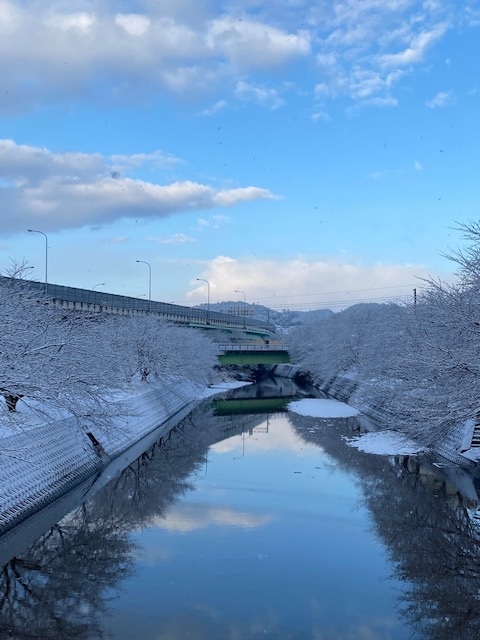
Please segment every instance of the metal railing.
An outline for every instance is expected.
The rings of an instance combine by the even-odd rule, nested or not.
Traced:
[[[262,342],[255,341],[255,342],[230,343],[226,344],[219,344],[218,346],[219,350],[226,351],[288,351],[287,346],[283,343],[274,341]]]
[[[57,305],[78,310],[101,312],[136,314],[142,314],[153,313],[173,322],[208,328],[232,328],[245,329],[271,335],[275,334],[275,327],[268,323],[257,319],[197,308],[156,301],[142,300],[138,298],[108,293],[101,291],[83,289],[48,283],[48,291],[47,300]],[[39,297],[45,298],[45,284],[39,282],[24,280],[15,281],[37,293]],[[0,280],[14,282],[12,278],[0,277]]]

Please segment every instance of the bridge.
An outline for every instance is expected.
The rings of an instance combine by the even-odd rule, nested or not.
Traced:
[[[19,284],[37,293],[40,299],[47,299],[48,303],[65,309],[95,313],[106,313],[137,316],[154,314],[174,323],[205,329],[239,330],[244,334],[256,337],[267,339],[275,334],[275,327],[269,323],[252,318],[185,306],[155,301],[142,300],[138,298],[108,293],[102,291],[83,289],[48,283],[47,287],[42,283],[33,281],[16,279]],[[12,278],[0,277],[4,281],[14,281]]]
[[[220,364],[226,364],[244,365],[247,364],[281,364],[290,362],[288,351],[286,345],[278,341],[266,339],[267,340],[248,341],[244,341],[237,343],[233,342],[219,345],[220,353],[218,357]]]

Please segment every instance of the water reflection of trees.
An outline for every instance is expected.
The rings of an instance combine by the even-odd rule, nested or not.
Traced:
[[[98,640],[104,636],[102,621],[107,609],[106,591],[113,588],[131,573],[134,545],[128,533],[134,529],[146,524],[164,513],[165,509],[190,487],[187,477],[204,463],[208,447],[215,435],[214,430],[201,427],[201,416],[209,409],[202,407],[185,419],[178,426],[130,465],[87,502],[76,509],[48,531],[24,552],[11,559],[3,568],[0,578],[0,638],[60,640]]]
[[[102,620],[107,608],[105,592],[127,577],[132,569],[133,544],[128,533],[163,515],[168,507],[180,496],[192,488],[188,478],[196,469],[203,468],[210,445],[234,434],[253,428],[263,417],[216,418],[212,416],[211,402],[199,406],[174,429],[115,477],[86,503],[80,506],[48,531],[24,552],[11,559],[3,568],[0,578],[0,638],[31,639],[35,638],[84,640],[103,637]]]
[[[421,637],[427,640],[477,640],[480,636],[480,530],[468,511],[468,502],[460,491],[455,492],[441,473],[427,462],[404,458],[390,459],[353,450],[345,442],[344,437],[351,437],[356,425],[354,419],[336,420],[334,426],[326,420],[316,420],[316,429],[312,432],[312,418],[292,415],[292,422],[303,439],[320,446],[346,469],[355,471],[367,506],[373,516],[374,527],[387,549],[395,570],[395,577],[404,582],[404,591],[400,607]]]
[[[69,518],[52,528],[40,538],[22,555],[11,559],[3,568],[0,580],[0,637],[21,639],[34,638],[62,639],[67,638],[77,639],[102,638],[101,619],[106,608],[102,595],[105,589],[114,585],[129,573],[131,545],[124,530],[118,528],[112,523],[101,521],[86,507],[78,510]]]

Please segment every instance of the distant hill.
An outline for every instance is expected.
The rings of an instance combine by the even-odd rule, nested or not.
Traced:
[[[271,309],[262,305],[250,304],[237,301],[224,301],[226,302],[210,303],[210,310],[225,313],[234,313],[240,316],[244,307],[246,314],[258,320],[268,322],[284,330],[324,318],[329,318],[334,312],[328,309],[324,309],[305,311],[290,310],[286,309],[281,311]],[[197,308],[207,309],[207,304],[201,304],[196,306]]]

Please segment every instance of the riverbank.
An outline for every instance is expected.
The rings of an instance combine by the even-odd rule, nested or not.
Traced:
[[[335,399],[346,403],[360,411],[357,419],[362,426],[369,431],[388,430],[395,431],[395,415],[386,408],[373,405],[369,400],[370,396],[368,386],[360,383],[355,378],[342,375],[334,375],[327,379],[315,379],[311,382],[317,389]],[[472,441],[473,425],[465,424],[452,431],[446,439],[436,444],[435,448],[432,452],[472,473],[479,473],[477,458],[480,454],[471,445]],[[308,375],[299,365],[282,364],[272,367],[272,374],[280,377],[295,378]]]
[[[172,418],[178,415],[180,420],[198,403],[207,396],[225,390],[225,385],[207,389],[202,385],[180,376],[166,376],[159,383],[138,383],[111,401],[110,408],[116,415],[111,421],[83,427],[72,417],[42,422],[37,416],[20,412],[16,419],[0,421],[0,453],[1,457],[0,476],[1,489],[0,498],[0,533],[6,532],[43,507],[55,501],[88,478],[99,474],[116,459],[154,431],[157,439],[166,434],[172,427]]]

